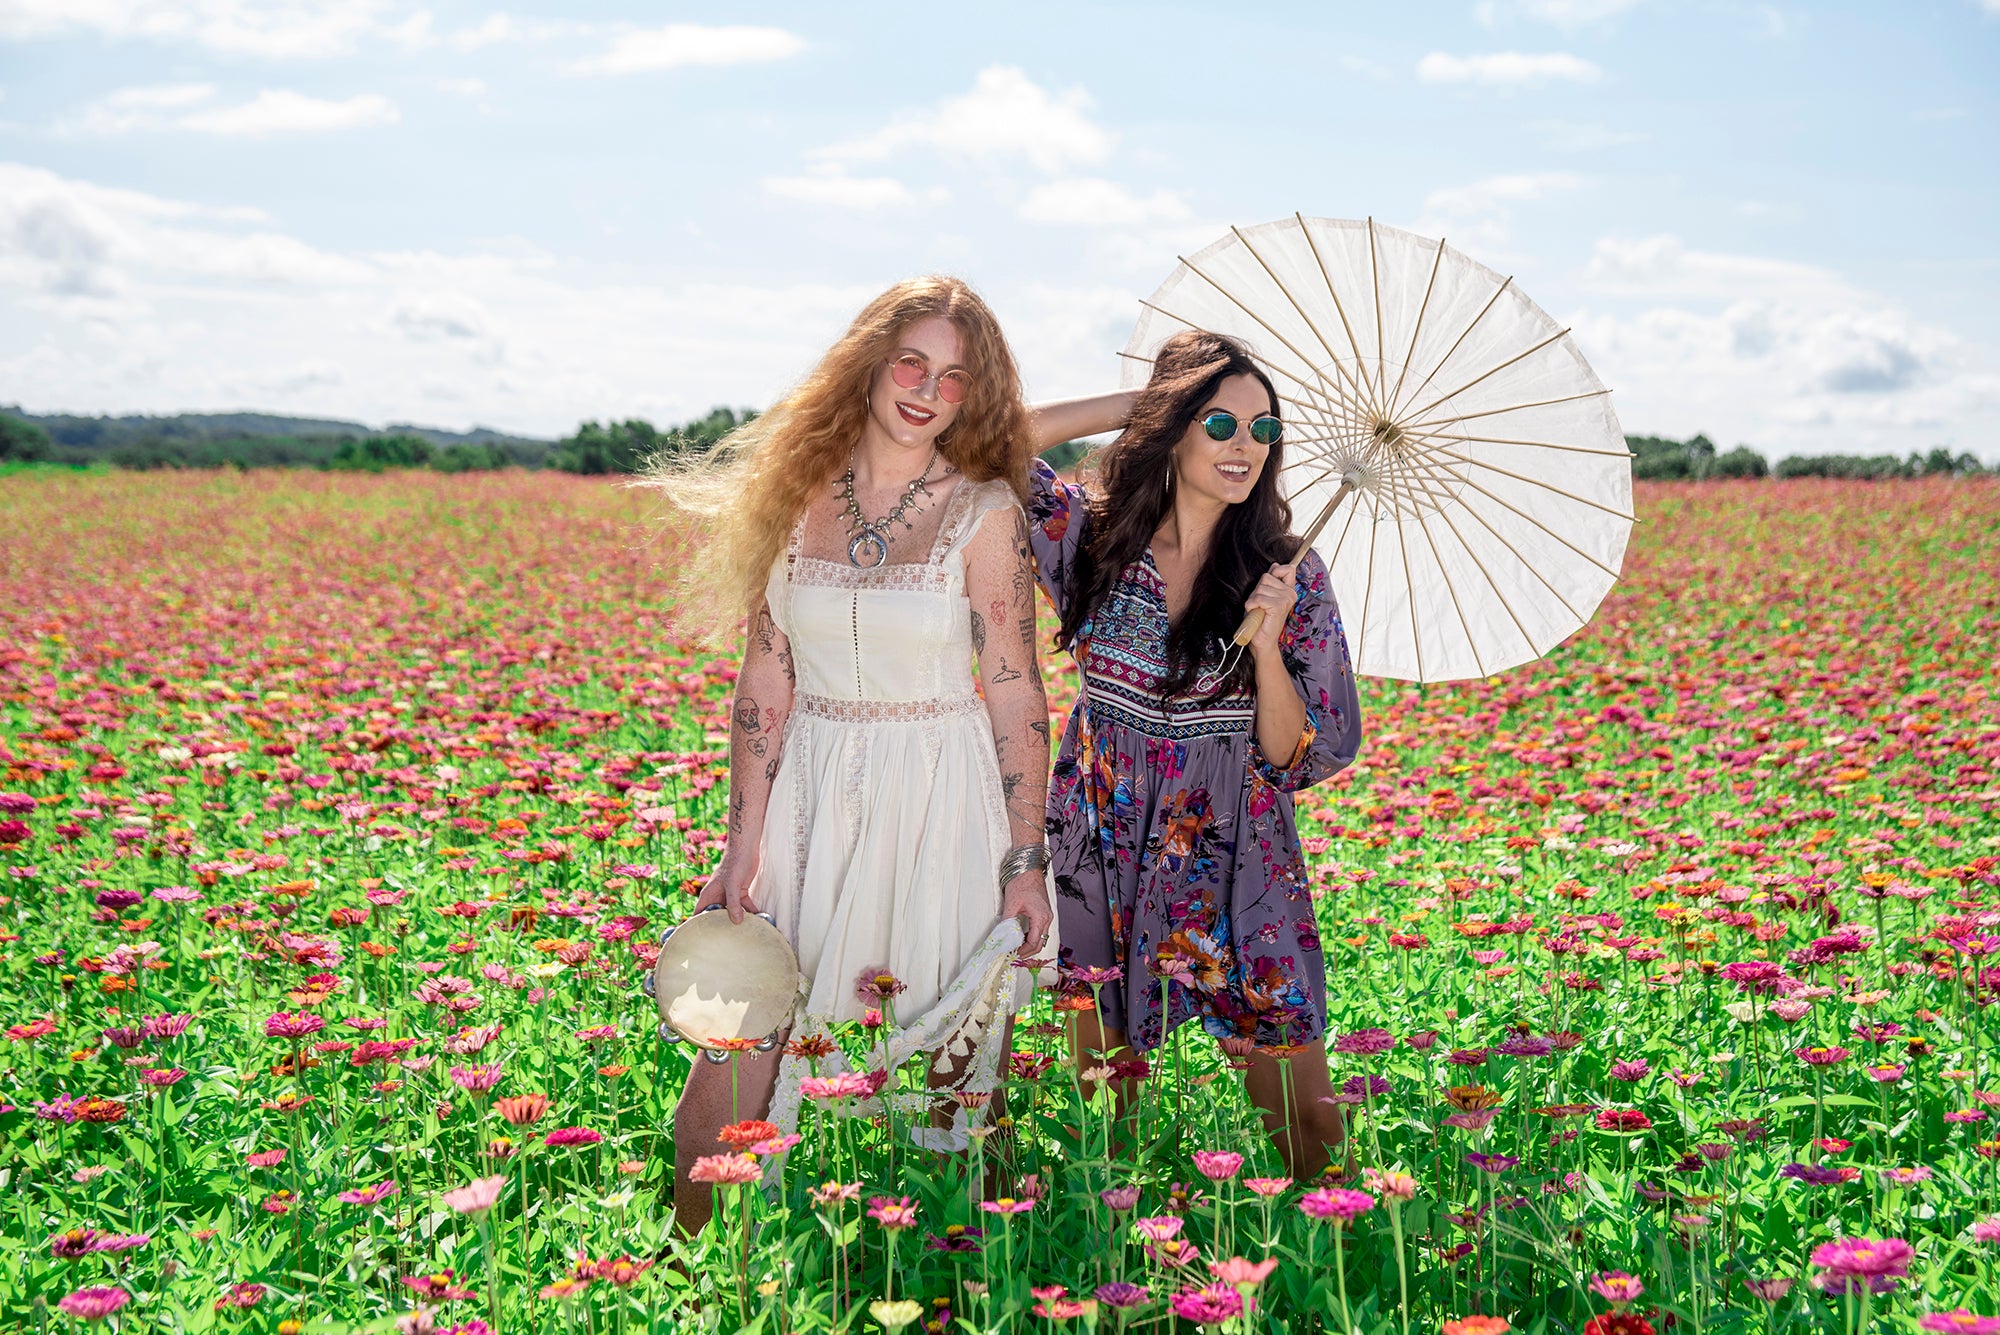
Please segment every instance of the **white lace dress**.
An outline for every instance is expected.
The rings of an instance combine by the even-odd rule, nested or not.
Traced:
[[[796,1039],[863,1016],[856,981],[885,968],[907,987],[893,1003],[895,1026],[868,1064],[899,1064],[919,1051],[938,1051],[938,1067],[971,1054],[954,1087],[981,1091],[995,1086],[1002,1019],[1027,1002],[1035,980],[1011,964],[1022,937],[1017,921],[999,922],[998,864],[1011,842],[992,727],[972,675],[973,646],[962,556],[983,520],[1019,505],[1005,481],[961,482],[948,499],[929,559],[865,569],[800,555],[803,520],[766,584],[771,614],[790,644],[796,687],[767,811],[754,897],[796,947],[803,981],[792,1032]],[[800,1080],[809,1064],[790,1056],[782,1062],[770,1118],[788,1131],[796,1124]],[[918,1136],[938,1149],[964,1145],[963,1114],[952,1133]]]

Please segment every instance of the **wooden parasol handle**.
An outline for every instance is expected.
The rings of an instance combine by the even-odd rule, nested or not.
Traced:
[[[1320,512],[1297,546],[1288,564],[1294,566],[1301,561],[1330,519],[1338,506],[1355,487],[1356,481],[1351,475],[1343,478],[1341,485]],[[1232,639],[1235,646],[1246,646],[1259,630],[1265,618],[1265,612],[1261,608],[1249,610]]]

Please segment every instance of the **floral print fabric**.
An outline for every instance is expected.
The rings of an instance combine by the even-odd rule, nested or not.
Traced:
[[[1308,710],[1305,737],[1294,756],[1266,757],[1254,736],[1255,696],[1247,690],[1209,698],[1164,698],[1168,622],[1162,582],[1149,553],[1127,568],[1079,637],[1076,653],[1083,689],[1066,725],[1051,777],[1047,815],[1064,967],[1122,968],[1122,980],[1100,989],[1101,1016],[1139,1052],[1157,1047],[1172,1027],[1198,1016],[1209,1033],[1278,1047],[1318,1040],[1326,1026],[1323,958],[1291,796],[1351,763],[1361,742],[1359,709],[1346,641],[1322,559],[1310,552],[1297,569],[1298,601],[1280,636],[1282,659]],[[1089,536],[1085,493],[1035,462],[1029,528],[1044,591],[1059,611],[1071,593],[1073,563]],[[1221,666],[1219,645],[1203,670]]]

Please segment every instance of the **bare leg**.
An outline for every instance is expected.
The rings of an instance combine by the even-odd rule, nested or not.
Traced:
[[[1125,1031],[1103,1023],[1101,1015],[1095,1011],[1073,1013],[1072,1059],[1079,1071],[1106,1064],[1115,1055],[1133,1057]],[[1115,1115],[1121,1130],[1128,1131],[1133,1103],[1138,1093],[1138,1081],[1128,1078],[1110,1080],[1115,1096]]]
[[[1277,1146],[1290,1176],[1301,1182],[1317,1177],[1330,1163],[1329,1148],[1345,1145],[1347,1134],[1342,1108],[1330,1102],[1332,1093],[1325,1049],[1315,1043],[1289,1059],[1289,1074],[1283,1072],[1279,1058],[1253,1050],[1246,1076],[1246,1091],[1261,1112],[1263,1124]]]
[[[673,1128],[675,1155],[674,1199],[676,1227],[691,1236],[707,1224],[712,1214],[712,1188],[690,1181],[688,1174],[697,1158],[732,1152],[718,1137],[719,1130],[736,1121],[762,1117],[768,1110],[783,1052],[782,1045],[770,1052],[747,1052],[734,1055],[729,1063],[714,1063],[697,1055],[674,1113]],[[736,1065],[735,1093],[732,1099],[731,1065]]]

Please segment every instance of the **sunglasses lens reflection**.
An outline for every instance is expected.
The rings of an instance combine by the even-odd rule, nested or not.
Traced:
[[[1211,414],[1203,420],[1204,429],[1211,439],[1219,442],[1229,440],[1235,435],[1237,428],[1237,421],[1233,415],[1226,412],[1217,412]]]
[[[922,363],[912,357],[903,357],[892,363],[892,377],[898,386],[905,389],[912,389],[921,384],[926,377],[926,370]]]
[[[969,390],[969,378],[960,372],[954,371],[941,376],[937,383],[937,393],[945,403],[958,404],[963,402]]]
[[[1277,445],[1282,437],[1282,424],[1278,418],[1271,416],[1261,416],[1250,423],[1250,433],[1253,440],[1258,443],[1267,446]]]

